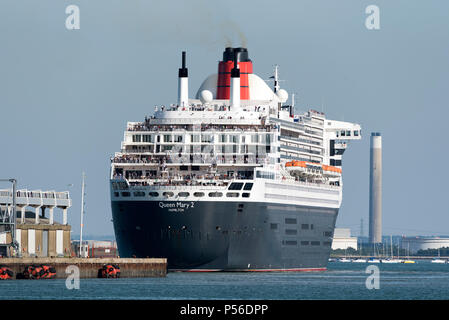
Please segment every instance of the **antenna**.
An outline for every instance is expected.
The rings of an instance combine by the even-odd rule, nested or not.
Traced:
[[[80,227],[80,243],[79,254],[81,258],[82,256],[82,246],[83,228],[83,224],[84,208],[85,202],[84,204],[85,186],[85,174],[83,171],[82,176],[82,182],[81,201],[81,208]]]

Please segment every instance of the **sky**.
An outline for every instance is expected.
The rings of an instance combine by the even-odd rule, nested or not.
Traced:
[[[224,2],[201,0],[178,1],[110,0],[1,0],[0,5],[0,178],[17,178],[19,188],[69,191],[73,201],[68,218],[73,234],[79,234],[82,171],[86,173],[86,209],[84,235],[113,236],[108,177],[111,157],[120,147],[127,121],[141,121],[154,110],[154,105],[169,105],[177,100],[177,75],[182,50],[186,50],[189,73],[189,96],[193,97],[204,78],[215,72],[225,46],[247,46],[256,74],[267,80],[277,63],[280,68],[281,87],[296,95],[297,112],[313,109],[325,111],[327,118],[360,123],[364,139],[350,143],[343,160],[344,184],[343,200],[336,226],[351,228],[353,234],[358,236],[362,218],[364,222],[364,235],[368,234],[369,208],[369,134],[374,131],[383,133],[383,234],[434,235],[449,234],[448,190],[449,173],[444,164],[449,155],[447,128],[449,92],[449,2],[445,0],[371,0],[243,1],[229,0]],[[370,30],[365,27],[366,7],[370,5],[379,6],[380,30]],[[66,29],[66,8],[74,4],[80,9],[80,30]],[[56,219],[62,221],[62,213],[57,209]]]

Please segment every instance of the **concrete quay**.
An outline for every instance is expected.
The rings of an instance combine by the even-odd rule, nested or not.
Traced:
[[[117,264],[120,268],[121,273],[120,278],[165,277],[167,272],[167,259],[163,258],[1,258],[0,265],[8,266],[14,273],[14,278],[19,274],[23,272],[26,266],[36,264],[36,265],[45,264],[56,268],[56,278],[65,279],[70,275],[66,273],[66,268],[73,265],[79,267],[80,278],[98,278],[98,271],[102,268],[104,264]]]

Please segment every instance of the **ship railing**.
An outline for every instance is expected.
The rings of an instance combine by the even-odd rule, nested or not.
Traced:
[[[280,138],[283,139],[288,139],[294,141],[296,141],[304,143],[312,144],[317,146],[321,146],[322,144],[321,142],[315,141],[299,138],[294,137],[286,135],[281,135]]]
[[[158,185],[150,185],[151,189],[158,190],[197,190],[201,187],[201,190],[217,190],[217,187],[221,187],[226,188],[227,184],[223,185],[209,186],[197,185],[193,186],[189,185],[175,185],[177,186],[171,185],[164,186]]]
[[[322,152],[313,150],[310,150],[299,147],[285,145],[281,145],[281,149],[285,149],[297,151],[305,153],[309,153],[322,156]]]
[[[218,124],[206,124],[190,125],[192,124],[187,125],[183,124],[167,125],[162,124],[158,125],[154,124],[149,124],[140,123],[136,124],[128,124],[127,131],[147,131],[162,132],[185,131],[202,131],[200,132],[209,131],[232,132],[236,132],[240,133],[249,131],[260,132],[272,132],[274,128],[270,125],[262,126],[258,124],[242,124],[238,125]],[[185,120],[180,120],[181,123],[185,122]]]
[[[340,186],[335,185],[328,183],[330,182],[323,182],[319,181],[313,182],[309,182],[293,180],[288,180],[288,182],[284,184],[287,184],[285,185],[297,186],[301,186],[318,188],[327,189],[339,189],[342,187]]]
[[[261,158],[249,157],[245,160],[243,156],[239,155],[236,159],[224,159],[208,157],[201,159],[197,156],[196,155],[194,160],[190,160],[189,156],[182,156],[181,159],[175,159],[169,158],[165,160],[156,159],[122,158],[118,157],[110,159],[112,163],[123,164],[145,164],[168,165],[166,164],[175,165],[194,165],[207,164],[211,165],[218,164],[225,164],[248,165],[262,165],[267,163],[265,158]]]
[[[201,180],[197,180],[189,182],[185,181],[178,181],[176,182],[172,181],[170,182],[166,180],[156,181],[144,180],[146,181],[131,179],[130,178],[129,183],[129,187],[146,187],[150,186],[156,188],[161,188],[174,187],[172,188],[181,187],[193,187],[191,188],[200,187],[208,187],[212,188],[221,187],[225,187],[230,183],[226,181],[209,180],[211,181],[204,180],[202,182]]]

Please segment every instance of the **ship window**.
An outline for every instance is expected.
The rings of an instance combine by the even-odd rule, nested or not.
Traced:
[[[136,191],[132,194],[136,197],[140,197],[145,196],[145,192],[141,191]]]
[[[295,229],[286,229],[285,232],[286,235],[295,235],[297,234],[297,230]]]
[[[324,241],[326,242],[323,242],[323,246],[331,246],[332,242],[328,241]]]
[[[205,194],[202,192],[195,192],[194,195],[196,197],[203,197]]]
[[[179,192],[178,195],[180,197],[188,197],[190,195],[189,192]]]
[[[301,229],[306,230],[310,229],[309,228],[309,225],[307,224],[302,224],[301,227]]]
[[[311,245],[318,246],[320,245],[320,241],[311,241]]]
[[[198,142],[200,141],[200,137],[197,133],[196,135],[191,135],[191,142]]]
[[[253,183],[246,183],[244,187],[244,190],[246,190],[250,191],[252,189],[253,185]]]
[[[174,139],[176,143],[177,142],[182,142],[183,138],[183,136],[181,135],[175,135]]]
[[[225,195],[228,197],[239,197],[239,193],[235,192],[229,192]]]
[[[231,183],[231,184],[228,189],[229,190],[241,190],[244,184],[242,183]]]
[[[114,192],[114,196],[117,197],[119,196],[119,192]]]
[[[346,136],[351,136],[351,131],[347,130],[349,131],[346,131]]]
[[[301,241],[301,245],[309,245],[309,241]]]
[[[242,197],[247,198],[251,197],[250,196],[250,193],[242,193]]]
[[[225,143],[227,142],[227,136],[225,134],[221,134],[223,135],[220,135],[220,142]]]
[[[209,197],[222,197],[223,195],[223,193],[219,192],[211,192],[207,195],[209,195]]]
[[[212,143],[213,141],[213,135],[209,134],[202,134],[201,138],[201,142],[206,143]]]
[[[340,134],[341,136],[345,136],[345,131],[343,130],[341,130]]]
[[[358,130],[355,130],[354,132],[354,136],[359,136],[359,134]]]
[[[275,176],[274,173],[270,172],[260,171],[256,171],[256,178],[273,179],[274,179]]]
[[[276,230],[278,226],[278,224],[276,223],[271,223],[270,226],[271,231],[272,230]]]
[[[266,134],[266,144],[269,145],[272,140],[272,135],[270,134]]]
[[[332,236],[332,232],[330,231],[325,231],[324,234],[325,237],[331,237]]]
[[[141,142],[141,135],[133,135],[133,142]]]
[[[172,136],[170,135],[164,135],[164,142],[172,142]]]
[[[122,192],[122,197],[129,197],[130,196],[130,192]]]
[[[288,224],[296,224],[297,222],[296,218],[285,218],[285,223]]]
[[[149,192],[149,196],[154,197],[158,197],[159,195],[159,193],[157,192]]]
[[[168,197],[173,197],[174,195],[174,193],[172,192],[163,192],[163,196]]]
[[[285,245],[295,245],[295,246],[297,245],[297,241],[291,240],[288,240],[284,241]]]

